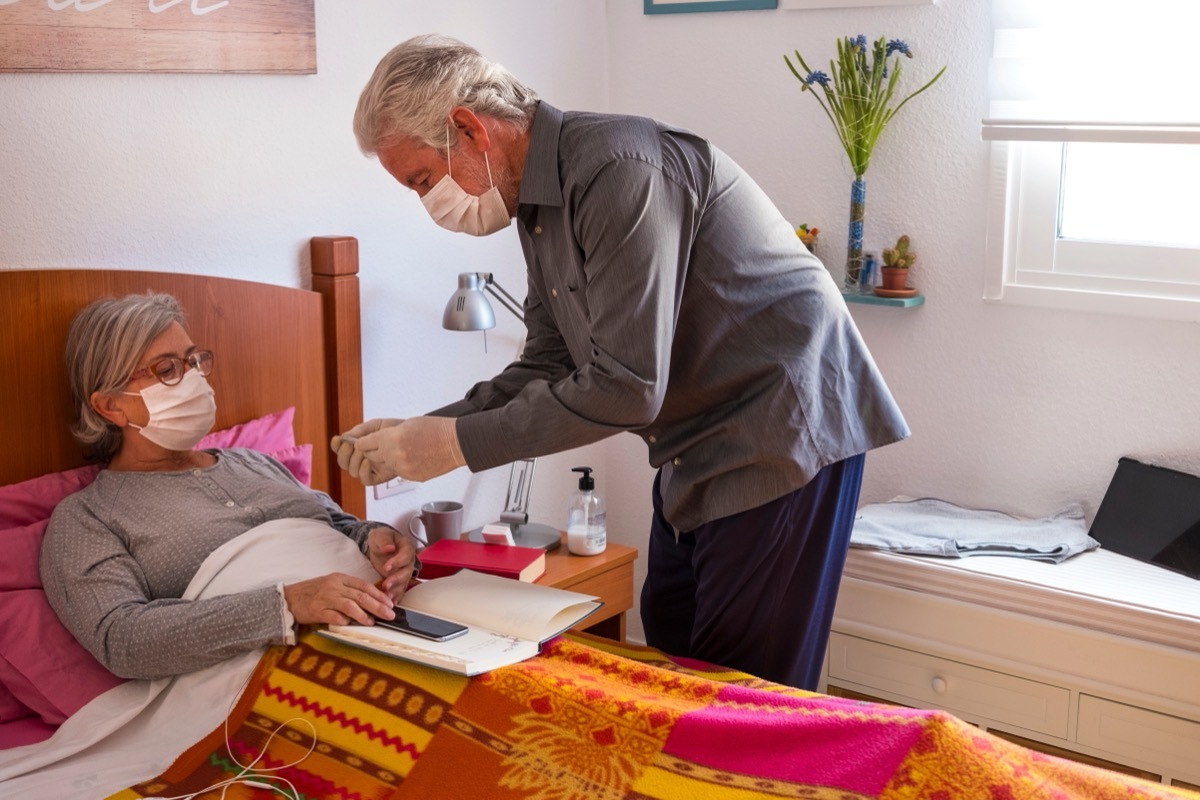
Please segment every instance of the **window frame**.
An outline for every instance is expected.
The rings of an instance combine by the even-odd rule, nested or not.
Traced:
[[[1200,269],[1194,278],[1181,275],[1180,260],[1194,262],[1200,255],[1195,249],[1058,239],[1058,223],[1065,148],[1062,141],[992,141],[987,231],[987,261],[984,298],[987,302],[1196,322],[1200,322]],[[1156,266],[1147,273],[1133,277],[1120,265],[1149,259]]]

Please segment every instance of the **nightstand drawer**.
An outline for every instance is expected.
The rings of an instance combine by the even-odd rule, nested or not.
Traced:
[[[1067,737],[1070,694],[1066,688],[1037,682],[835,632],[831,634],[829,649],[829,675],[832,683],[850,682],[868,693],[875,690],[905,697],[918,706],[931,705],[961,715],[974,716],[1062,738]]]
[[[637,556],[636,549],[611,542],[603,553],[593,556],[577,556],[568,554],[563,533],[563,545],[546,555],[546,572],[536,583],[595,596],[605,603],[601,608],[573,628],[620,641],[625,640],[625,612],[633,607],[633,563]]]
[[[581,580],[567,587],[571,591],[594,595],[605,603],[604,611],[606,615],[629,610],[632,606],[633,588],[633,579],[632,568],[623,570],[613,570]]]
[[[1150,763],[1193,774],[1200,774],[1200,722],[1151,711],[1084,694],[1079,698],[1078,741],[1083,744],[1126,756],[1140,758]]]

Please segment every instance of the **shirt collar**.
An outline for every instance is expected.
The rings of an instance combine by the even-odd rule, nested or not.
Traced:
[[[535,114],[522,173],[518,199],[519,205],[543,205],[560,207],[564,205],[558,167],[559,140],[564,114],[545,101],[540,101]]]

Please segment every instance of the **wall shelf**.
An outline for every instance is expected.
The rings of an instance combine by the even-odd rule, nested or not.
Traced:
[[[924,304],[925,298],[919,292],[912,297],[900,298],[886,298],[871,294],[865,294],[843,291],[842,296],[847,303],[903,308],[916,307]]]

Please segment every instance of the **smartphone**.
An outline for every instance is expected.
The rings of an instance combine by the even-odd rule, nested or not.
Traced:
[[[468,631],[467,627],[460,624],[443,620],[399,607],[394,607],[395,616],[394,620],[375,619],[378,625],[434,641],[446,641],[462,635]]]

